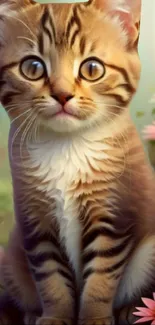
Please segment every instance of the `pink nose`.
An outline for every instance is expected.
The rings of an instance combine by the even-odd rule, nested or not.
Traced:
[[[54,99],[58,101],[61,105],[65,105],[67,101],[68,101],[73,98],[73,95],[69,94],[70,93],[61,92],[59,93],[51,96],[54,98]]]

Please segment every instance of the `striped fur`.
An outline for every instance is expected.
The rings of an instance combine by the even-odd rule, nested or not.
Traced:
[[[84,4],[40,5],[28,0],[7,1],[0,5],[0,98],[11,120],[9,143],[10,164],[12,173],[16,222],[1,268],[7,296],[12,299],[24,316],[25,324],[52,325],[110,325],[115,312],[134,303],[147,288],[152,290],[154,283],[155,245],[154,199],[153,195],[155,188],[154,178],[146,160],[141,143],[129,116],[128,106],[137,88],[140,72],[140,65],[137,50],[140,21],[140,1],[117,1],[94,0]],[[21,62],[25,56],[38,57],[46,68],[45,76],[35,81],[25,78],[21,72]],[[98,58],[104,67],[104,74],[99,80],[92,82],[82,79],[79,70],[82,63],[89,58]],[[69,115],[57,114],[63,107]]]

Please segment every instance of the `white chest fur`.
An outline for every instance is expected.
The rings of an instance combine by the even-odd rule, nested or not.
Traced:
[[[78,137],[78,139],[73,139],[68,137],[64,138],[60,138],[56,137],[49,141],[43,144],[31,145],[29,149],[31,160],[31,166],[36,167],[36,177],[44,180],[45,181],[40,183],[39,190],[45,192],[49,199],[54,198],[56,202],[56,210],[54,213],[58,221],[60,228],[60,239],[65,247],[72,264],[78,277],[80,274],[80,262],[81,230],[81,226],[78,218],[79,214],[79,208],[80,208],[78,199],[74,193],[69,191],[72,183],[78,181],[78,180],[85,181],[89,174],[90,180],[92,171],[91,172],[90,164],[94,167],[96,163],[96,159],[104,159],[108,158],[104,151],[108,146],[95,139],[92,133],[90,138]],[[53,214],[49,206],[49,213]]]

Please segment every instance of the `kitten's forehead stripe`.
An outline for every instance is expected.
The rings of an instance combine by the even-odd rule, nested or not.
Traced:
[[[47,7],[45,7],[45,10],[41,20],[42,31],[39,33],[38,40],[38,47],[41,54],[44,54],[45,49],[44,48],[44,37],[45,35],[49,38],[50,44],[56,43],[56,33],[54,23],[52,18],[49,12]]]
[[[38,47],[40,54],[44,55],[42,54],[44,54],[44,49],[43,36],[41,32],[38,37]]]
[[[56,40],[56,32],[53,20],[50,14],[49,17],[49,22],[52,29],[54,40]]]
[[[84,55],[85,50],[86,46],[86,40],[84,36],[82,36],[80,40],[80,51],[81,55]]]
[[[46,24],[48,22],[49,24],[50,20],[49,18],[50,18],[47,8],[46,8],[42,18],[41,25],[42,23],[43,30],[48,36],[50,40],[51,44],[53,41],[53,35],[52,35],[50,30],[48,28]],[[52,30],[53,32],[53,27]]]
[[[73,9],[73,11],[71,19],[69,20],[68,25],[66,31],[66,35],[67,41],[68,41],[70,46],[72,47],[74,45],[76,38],[79,34],[81,30],[81,23],[80,19],[78,15],[78,8],[76,5]],[[73,30],[74,30],[73,35],[71,35],[71,34]],[[75,25],[76,29],[75,30],[73,28]]]
[[[71,29],[75,21],[73,16],[72,16],[68,23],[66,31],[66,37],[68,40],[70,33]]]

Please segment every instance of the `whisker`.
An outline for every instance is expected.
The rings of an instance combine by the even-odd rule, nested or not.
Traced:
[[[93,101],[94,103],[99,104],[104,104],[102,105],[116,108],[122,109],[123,107],[118,105],[112,104],[107,103],[103,101]]]
[[[21,36],[19,36],[16,38],[26,40],[31,43],[35,46],[36,46],[35,40],[34,42],[32,39],[31,39],[27,37]]]
[[[36,39],[36,35],[32,32],[28,25],[20,19],[14,16],[10,16],[13,18],[18,21],[22,24],[24,25],[22,26],[25,26],[32,36]]]
[[[18,109],[20,105],[18,102],[18,105],[14,103],[10,104],[9,104],[5,106],[5,110],[7,111],[7,114],[11,111],[15,109]],[[24,102],[24,104],[30,105],[33,103],[31,101],[28,101]],[[23,105],[23,103],[20,104]]]
[[[5,107],[5,108],[7,112],[7,114],[11,111],[15,109],[17,109],[17,105],[13,104],[11,105],[9,105]],[[9,108],[9,109],[8,110],[8,108]]]
[[[23,158],[22,155],[22,148],[25,141],[26,143],[26,147],[27,145],[27,137],[30,129],[33,124],[34,120],[35,122],[36,116],[37,115],[33,116],[33,114],[31,114],[30,119],[30,120],[25,128],[25,130],[23,132],[20,143],[20,156],[21,160]],[[26,158],[25,156],[24,158]]]
[[[21,117],[29,112],[31,109],[27,109],[29,110],[23,112],[12,120],[11,120],[10,124],[12,124]]]
[[[34,125],[34,142],[37,143],[38,142],[37,138],[38,124],[37,118]]]
[[[13,146],[18,135],[22,129],[23,127],[26,123],[29,118],[30,118],[31,114],[30,113],[27,117],[21,124],[17,129],[14,134],[11,142],[11,154],[10,152],[11,156],[12,161],[13,159]]]

